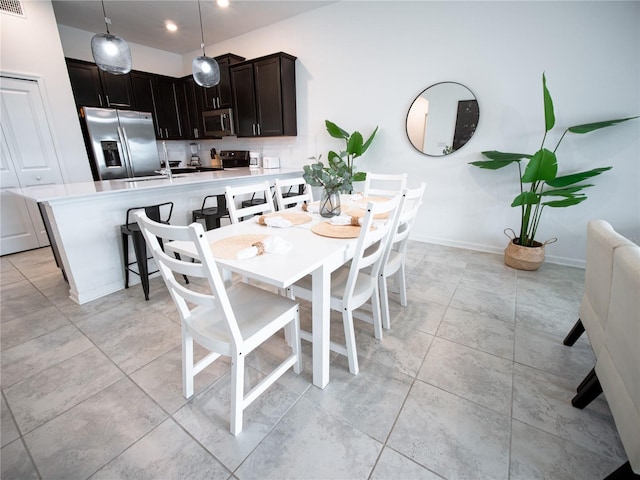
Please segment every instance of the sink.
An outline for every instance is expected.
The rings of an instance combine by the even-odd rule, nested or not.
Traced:
[[[139,177],[133,178],[121,179],[120,181],[127,183],[133,182],[150,181],[161,180],[165,180],[169,179],[169,177],[162,175],[156,175],[158,176]],[[184,176],[182,175],[174,175],[173,174],[172,179],[178,178],[182,178]]]

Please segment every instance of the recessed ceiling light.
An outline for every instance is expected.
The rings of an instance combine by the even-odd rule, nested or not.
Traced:
[[[165,24],[168,31],[174,32],[177,31],[178,27],[173,22],[169,21],[168,20]]]
[[[220,7],[225,7],[229,6],[229,0],[217,0],[217,5]]]

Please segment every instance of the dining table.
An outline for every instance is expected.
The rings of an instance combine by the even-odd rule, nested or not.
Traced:
[[[303,212],[301,205],[280,212],[268,214],[273,217],[290,218],[305,215],[309,218],[283,228],[264,225],[258,216],[233,224],[206,231],[207,239],[212,248],[217,265],[224,271],[236,273],[244,278],[253,279],[282,289],[286,289],[307,275],[312,275],[312,343],[313,385],[324,389],[329,382],[330,336],[330,297],[331,273],[352,259],[355,251],[357,237],[355,233],[347,238],[336,238],[331,233],[330,221],[311,211]],[[236,246],[235,252],[243,247],[243,243],[262,236],[276,237],[289,247],[286,252],[273,253],[268,251],[248,258],[238,259],[244,255],[227,254],[221,253],[220,246]],[[164,246],[171,251],[187,257],[197,258],[194,244],[189,242],[173,241]]]

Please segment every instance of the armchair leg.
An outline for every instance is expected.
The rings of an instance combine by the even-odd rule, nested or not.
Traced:
[[[582,389],[581,387],[571,402],[574,407],[581,409],[583,409],[603,392],[602,388],[594,370],[588,374],[588,375],[584,382],[581,383]]]
[[[613,472],[604,479],[606,480],[639,480],[640,476],[632,471],[629,460],[627,462]]]
[[[563,344],[567,346],[571,346],[575,343],[585,330],[584,326],[581,320],[582,319],[578,319],[574,326],[571,330],[567,335],[563,341]]]

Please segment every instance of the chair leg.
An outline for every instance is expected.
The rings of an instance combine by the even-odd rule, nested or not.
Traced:
[[[125,288],[128,289],[129,287],[129,254],[128,235],[123,233],[121,235],[122,239],[123,259],[124,266],[125,284]]]
[[[182,334],[182,365],[183,393],[185,398],[190,398],[194,392],[194,367],[193,344],[193,338],[183,327]]]
[[[343,309],[343,322],[346,344],[347,355],[351,374],[357,375],[359,371],[356,343],[355,342],[355,335],[353,321],[353,312],[347,309]]]
[[[297,308],[295,314],[295,319],[289,323],[288,328],[284,330],[289,332],[289,340],[293,353],[297,356],[297,360],[293,367],[294,373],[299,374],[301,373],[302,366],[301,343],[300,335],[299,314],[299,308]]]
[[[605,480],[640,480],[640,475],[634,473],[632,469],[629,460],[605,478]]]
[[[147,260],[147,252],[145,240],[141,232],[134,231],[132,236],[133,240],[135,254],[144,294],[147,301],[149,300],[149,278]]]
[[[390,328],[390,316],[388,295],[388,291],[386,278],[382,272],[378,279],[378,286],[380,301],[381,312],[382,320],[382,324],[383,328],[389,330]]]
[[[574,326],[571,330],[567,335],[563,341],[563,344],[567,346],[571,346],[575,343],[585,330],[584,326],[581,320],[582,319],[578,319]]]
[[[594,377],[596,377],[595,366],[587,375],[579,385],[576,389],[577,392],[579,392],[590,382],[591,382]]]
[[[380,303],[380,297],[377,283],[376,283],[370,299],[372,310],[372,314],[374,329],[375,339],[381,340],[383,336],[382,327],[382,317]]]
[[[584,383],[583,387],[578,392],[571,402],[574,407],[581,409],[583,409],[603,392],[602,388],[594,370],[592,375],[590,371],[590,379]]]
[[[404,261],[403,259],[400,269],[396,272],[398,285],[399,289],[400,298],[400,302],[401,306],[406,307],[408,303],[407,300],[406,286],[405,269]]]
[[[240,353],[233,356],[231,368],[231,401],[230,430],[233,435],[236,436],[242,431],[243,417],[244,391],[244,357],[242,353]]]

